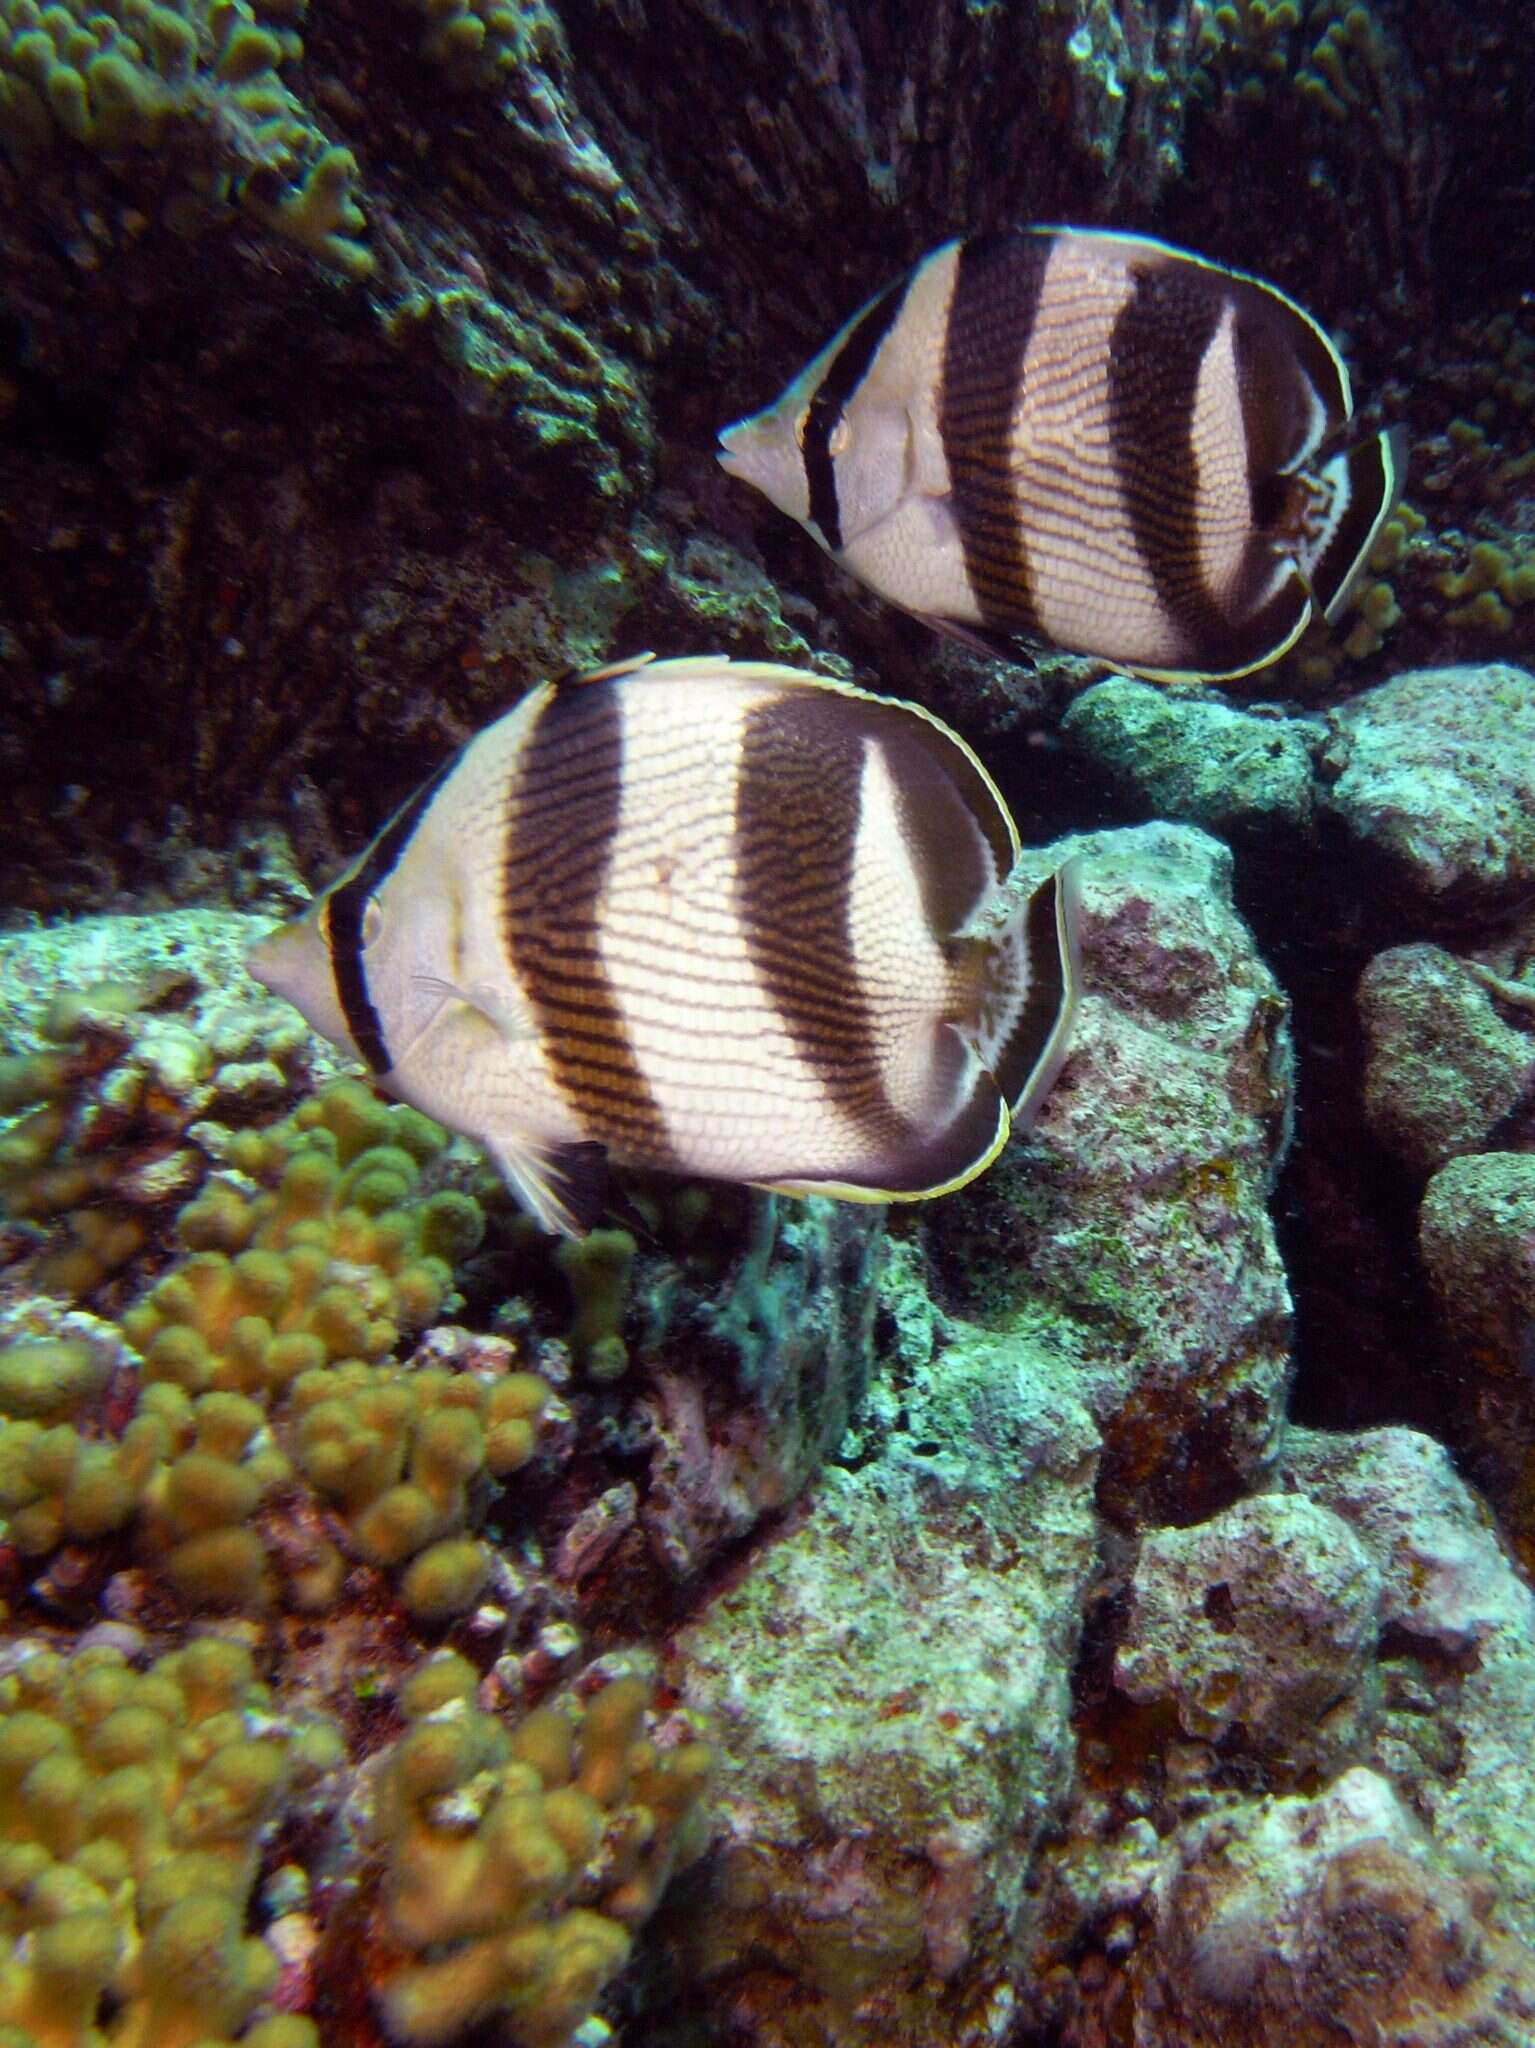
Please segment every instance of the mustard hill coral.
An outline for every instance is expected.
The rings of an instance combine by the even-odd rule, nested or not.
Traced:
[[[549,62],[563,50],[563,38],[557,18],[538,0],[409,0],[426,22],[418,46],[421,55],[441,67],[451,83],[461,88],[492,84],[505,72],[526,61]]]
[[[648,1918],[671,1875],[703,1850],[708,1837],[703,1803],[711,1765],[710,1749],[683,1726],[670,1729],[672,1747],[659,1740],[653,1679],[634,1670],[611,1669],[600,1688],[538,1708],[511,1729],[474,1705],[476,1673],[462,1658],[444,1653],[420,1666],[404,1686],[401,1703],[411,1725],[382,1764],[374,1829],[386,1855],[382,1897],[388,1945],[371,1960],[384,2026],[395,2042],[430,2048],[493,2016],[516,2048],[565,2048],[628,1957],[634,1932]]]
[[[143,153],[171,154],[184,165],[184,217],[189,223],[194,203],[209,214],[233,201],[346,277],[366,277],[374,262],[360,238],[365,222],[354,198],[358,167],[350,152],[329,143],[279,74],[282,63],[303,50],[294,28],[263,24],[242,0],[0,0],[0,145],[23,164],[48,151],[62,136],[114,162]],[[277,14],[302,15],[301,5],[273,8]]]
[[[227,1148],[228,1163],[258,1184],[251,1193],[230,1178],[218,1178],[177,1217],[180,1237],[192,1250],[122,1319],[125,1336],[142,1353],[146,1380],[167,1380],[193,1393],[218,1390],[243,1393],[267,1403],[302,1373],[344,1358],[378,1362],[438,1316],[451,1289],[452,1263],[476,1243],[484,1222],[474,1200],[454,1190],[420,1196],[421,1168],[445,1150],[446,1134],[408,1107],[384,1105],[359,1083],[340,1082],[304,1104],[283,1124],[234,1134]]]
[[[1448,625],[1477,627],[1500,635],[1508,632],[1513,624],[1513,610],[1535,599],[1535,544],[1527,535],[1512,536],[1507,546],[1487,539],[1472,544],[1464,568],[1446,573],[1438,582],[1441,594],[1454,602],[1444,616]]]
[[[291,1391],[289,1426],[298,1464],[311,1483],[346,1514],[352,1550],[379,1568],[407,1566],[400,1586],[404,1606],[420,1621],[439,1621],[470,1607],[489,1574],[492,1559],[484,1546],[467,1538],[471,1484],[484,1473],[501,1480],[528,1464],[536,1449],[538,1422],[551,1398],[548,1384],[532,1373],[512,1373],[487,1385],[472,1375],[429,1368],[410,1372],[354,1364],[302,1374]]]
[[[492,1553],[471,1535],[477,1481],[504,1479],[532,1459],[551,1390],[533,1373],[408,1369],[395,1358],[403,1338],[434,1320],[448,1297],[454,1263],[478,1243],[484,1220],[475,1199],[457,1190],[422,1191],[422,1169],[444,1150],[447,1135],[411,1109],[381,1103],[358,1083],[338,1082],[278,1125],[229,1135],[225,1157],[250,1171],[217,1177],[179,1214],[179,1234],[194,1248],[122,1317],[123,1334],[142,1358],[135,1411],[119,1435],[102,1435],[78,1413],[102,1387],[107,1368],[84,1342],[26,1342],[0,1351],[0,1502],[16,1546],[29,1557],[134,1527],[140,1552],[161,1568],[174,1594],[194,1605],[265,1607],[279,1591],[258,1513],[302,1477],[335,1509],[346,1548],[369,1564],[401,1571],[400,1598],[418,1621],[443,1621],[471,1605],[492,1571]],[[332,1606],[347,1567],[330,1539],[284,1557],[283,1598],[302,1610]]]
[[[117,1649],[93,1645],[66,1657],[45,1649],[23,1657],[0,1683],[0,2037],[9,2048],[213,2048],[238,2038],[244,2048],[318,2048],[313,2023],[289,2017],[251,2021],[277,1981],[278,1960],[244,1925],[264,1831],[281,1806],[343,1760],[339,1739],[323,1724],[294,1725],[278,1719],[243,1647],[210,1637],[135,1672]]]
[[[16,1030],[17,1050],[0,1058],[0,1213],[16,1226],[0,1258],[29,1259],[31,1284],[40,1292],[80,1300],[130,1269],[151,1244],[158,1225],[201,1186],[211,1160],[197,1133],[217,1119],[270,1115],[308,1071],[308,1036],[286,1006],[271,1001],[203,1000],[193,975],[172,969],[98,981],[57,993]]]
[[[1222,0],[1222,4],[1196,6],[1195,65],[1190,79],[1193,97],[1210,105],[1227,96],[1245,105],[1263,105],[1276,88],[1294,94],[1299,103],[1339,123],[1385,94],[1392,56],[1380,25],[1370,7],[1347,0]]]
[[[634,1237],[624,1229],[597,1229],[582,1240],[564,1240],[554,1256],[570,1287],[575,1311],[569,1339],[574,1359],[596,1380],[620,1378],[628,1366],[628,1354],[621,1330],[629,1295],[631,1274],[637,1247]]]

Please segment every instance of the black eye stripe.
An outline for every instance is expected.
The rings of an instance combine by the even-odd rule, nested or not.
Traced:
[[[392,1066],[382,1022],[370,996],[363,958],[363,928],[370,900],[397,865],[427,808],[460,759],[456,753],[410,798],[380,834],[351,877],[329,895],[322,911],[321,926],[329,951],[336,993],[351,1036],[370,1071],[380,1075]]]
[[[836,550],[842,547],[841,517],[830,441],[847,407],[862,382],[879,347],[899,315],[910,280],[904,277],[888,288],[857,320],[810,401],[804,432],[803,454],[811,515],[829,547]]]

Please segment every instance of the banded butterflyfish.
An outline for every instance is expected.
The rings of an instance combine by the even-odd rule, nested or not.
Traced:
[[[984,651],[1014,658],[1027,645],[1054,644],[1159,680],[1230,679],[1264,667],[1288,651],[1315,616],[1335,620],[1401,490],[1406,458],[1401,432],[1355,433],[1349,372],[1322,326],[1277,288],[1146,237],[1088,229],[1028,228],[943,245],[856,314],[769,408],[722,431],[720,462],[800,523],[850,572],[894,604]]]
[[[431,779],[327,893],[252,951],[251,971],[370,1069],[387,1090],[484,1144],[529,1212],[548,1230],[580,1235],[602,1211],[606,1161],[857,1200],[918,1199],[964,1186],[1036,1112],[1065,1055],[1077,990],[1076,877],[1070,863],[1029,890],[1010,880],[1020,841],[1002,796],[968,745],[924,709],[784,667],[707,657],[654,662],[648,656],[535,689]]]

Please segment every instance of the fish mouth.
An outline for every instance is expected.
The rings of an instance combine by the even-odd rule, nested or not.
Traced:
[[[756,480],[751,460],[753,432],[757,420],[754,415],[739,420],[721,429],[718,436],[717,460],[727,473],[751,484]]]
[[[799,445],[781,407],[776,407],[730,424],[720,432],[717,458],[727,474],[755,488],[791,518],[802,521],[809,518],[809,495]]]
[[[305,1005],[298,999],[307,974],[312,975],[316,952],[322,944],[310,921],[306,918],[277,925],[247,949],[244,961],[246,971],[273,994],[291,1002],[302,1011]]]
[[[265,987],[275,992],[275,983],[281,972],[281,952],[280,941],[285,927],[279,926],[247,949],[244,961],[246,971]]]

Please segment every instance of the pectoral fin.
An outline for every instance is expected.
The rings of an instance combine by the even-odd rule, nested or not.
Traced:
[[[534,1026],[526,1011],[512,1002],[500,991],[484,983],[467,989],[436,976],[419,974],[412,977],[412,985],[438,998],[439,1008],[454,1000],[485,1017],[507,1043],[515,1045],[534,1036]]]
[[[605,1148],[595,1141],[548,1145],[523,1137],[481,1134],[481,1142],[517,1199],[544,1231],[571,1237],[584,1237],[602,1213],[606,1202],[607,1158]]]

